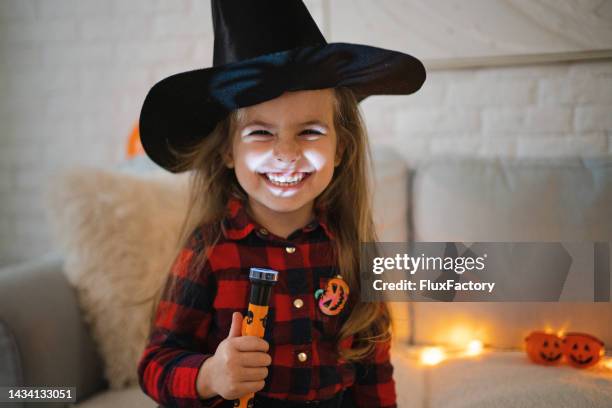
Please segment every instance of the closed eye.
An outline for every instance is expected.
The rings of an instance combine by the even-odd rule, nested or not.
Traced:
[[[319,137],[325,135],[325,133],[323,133],[315,129],[307,129],[301,132],[300,131],[300,135],[306,136],[306,139],[309,140],[317,139]],[[268,131],[263,129],[258,129],[260,130],[255,130],[248,133],[248,136],[273,136],[271,135],[273,134]]]
[[[271,135],[271,133],[266,130],[257,130],[250,132],[249,135]]]
[[[266,142],[272,140],[273,134],[270,132],[266,130],[262,129],[258,129],[258,130],[251,131],[243,137],[247,140],[255,142]]]
[[[315,129],[307,129],[300,133],[302,134],[307,133],[312,133],[322,135],[323,133]]]
[[[326,134],[314,129],[307,129],[303,131],[299,134],[305,136],[306,141],[307,140],[315,140],[322,136]]]

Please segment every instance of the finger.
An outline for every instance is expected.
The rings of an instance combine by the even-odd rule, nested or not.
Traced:
[[[239,381],[244,382],[260,381],[265,379],[268,375],[268,369],[265,367],[259,367],[255,368],[251,367],[244,367],[239,374]]]
[[[263,367],[271,365],[272,360],[271,356],[265,352],[240,352],[240,362],[243,367]]]
[[[259,381],[253,381],[241,382],[237,387],[240,393],[240,397],[246,395],[250,393],[254,393],[260,391],[265,385],[265,381],[261,380]]]
[[[232,315],[232,321],[230,329],[227,338],[232,338],[241,336],[241,332],[242,322],[243,318],[240,312],[234,312]]]
[[[268,342],[262,339],[255,336],[240,336],[232,339],[232,343],[235,348],[239,351],[247,352],[250,351],[257,351],[266,352],[269,350],[269,346]]]

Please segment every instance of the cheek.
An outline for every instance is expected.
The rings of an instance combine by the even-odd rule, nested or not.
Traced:
[[[334,167],[333,158],[323,152],[314,150],[312,151],[308,151],[304,153],[304,156],[307,160],[316,170],[316,175],[313,179],[317,185],[321,186],[325,186],[329,184],[333,176],[334,171]]]
[[[251,150],[248,151],[241,155],[240,163],[241,166],[248,170],[252,172],[261,166],[266,160],[268,155],[264,152],[260,152]]]
[[[263,163],[267,161],[270,155],[269,149],[258,148],[248,145],[240,144],[234,148],[235,169],[236,175],[240,181],[250,177],[254,178],[259,176],[254,172],[263,165]]]
[[[307,161],[315,167],[319,171],[325,170],[328,167],[334,167],[335,150],[334,146],[330,143],[321,143],[316,145],[310,146],[303,149],[303,154]]]

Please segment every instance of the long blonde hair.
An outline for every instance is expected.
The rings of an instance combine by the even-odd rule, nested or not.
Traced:
[[[365,128],[359,109],[358,100],[349,88],[334,88],[334,120],[341,160],[329,185],[315,200],[315,205],[325,208],[328,225],[335,238],[334,252],[340,273],[351,289],[350,301],[354,306],[336,336],[337,346],[342,340],[354,336],[352,348],[337,348],[339,355],[347,361],[360,361],[370,356],[376,343],[390,340],[392,323],[387,305],[383,302],[359,302],[360,285],[359,272],[360,242],[373,242],[377,240],[372,214],[371,173],[371,156]],[[232,169],[226,167],[224,159],[231,149],[232,136],[242,116],[242,109],[230,112],[210,134],[190,149],[174,152],[180,159],[179,171],[190,169],[188,210],[180,230],[174,261],[196,228],[201,227],[204,250],[198,252],[190,264],[188,273],[196,275],[206,260],[207,253],[221,237],[221,226],[226,204],[231,196],[246,200],[247,195],[238,182]],[[152,324],[163,288],[159,288],[155,296],[151,317]],[[167,293],[174,293],[171,285],[165,289]]]

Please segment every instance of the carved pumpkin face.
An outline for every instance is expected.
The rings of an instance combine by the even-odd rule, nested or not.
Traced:
[[[559,363],[563,354],[563,343],[561,338],[556,335],[539,331],[531,333],[525,340],[526,344],[526,350],[527,354],[532,361],[539,364],[548,365],[554,365]]]
[[[264,306],[260,305],[250,304],[247,313],[244,317],[242,324],[242,336],[251,335],[260,337],[264,336],[267,320],[268,310],[268,306]]]
[[[582,333],[567,333],[563,340],[564,350],[564,354],[568,363],[573,366],[579,368],[585,368],[593,366],[599,361],[601,356],[603,353],[603,342],[591,335]]]
[[[319,300],[318,304],[321,311],[328,315],[335,315],[339,314],[348,300],[349,288],[345,281],[339,278],[331,278],[328,282],[325,290],[320,292],[315,295]]]

